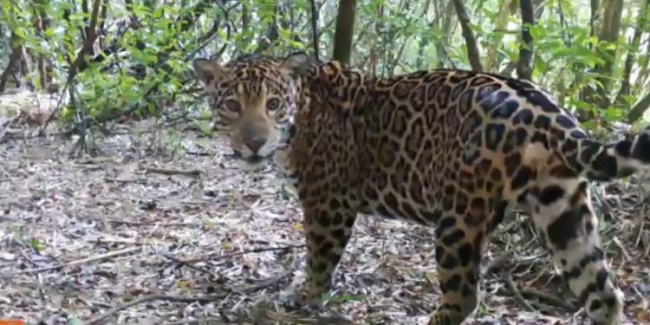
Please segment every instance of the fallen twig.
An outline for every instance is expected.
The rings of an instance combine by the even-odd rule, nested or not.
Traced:
[[[193,177],[200,177],[203,172],[201,170],[195,169],[190,170],[170,169],[166,169],[150,167],[145,168],[146,173],[153,173],[160,174],[168,176],[172,176],[177,175]]]
[[[134,178],[115,178],[105,177],[104,180],[108,183],[137,183],[146,184],[147,180],[146,179]]]
[[[184,302],[188,303],[195,302],[209,302],[224,299],[228,294],[220,294],[218,295],[188,297],[165,295],[153,295],[140,298],[114,308],[92,319],[87,322],[88,325],[95,325],[100,324],[121,311],[140,304],[153,301],[160,300],[172,302]]]
[[[345,318],[344,316],[337,314],[330,316],[315,316],[309,317],[305,316],[285,314],[281,314],[273,310],[269,310],[268,308],[263,311],[263,315],[259,315],[261,319],[264,315],[267,319],[278,322],[281,324],[304,324],[327,325],[333,324],[344,325],[351,325],[355,323]]]
[[[510,261],[511,261],[514,256],[514,251],[508,251],[493,259],[485,268],[483,274],[483,276],[490,275],[494,272],[500,269],[506,264]]]
[[[145,241],[142,241],[126,239],[112,238],[113,239],[105,238],[96,238],[92,239],[87,239],[84,241],[98,245],[116,244],[125,245],[148,245],[149,243]],[[172,243],[163,242],[159,241],[155,241],[157,245],[172,245]]]
[[[619,247],[624,256],[626,260],[626,262],[633,260],[632,256],[631,255],[626,248],[622,242],[615,236],[612,239],[615,244]]]
[[[288,278],[292,273],[290,270],[278,276],[267,279],[260,280],[259,283],[249,286],[237,291],[244,293],[251,293],[275,285],[279,283],[286,278]]]
[[[573,304],[564,300],[553,295],[549,294],[529,288],[522,288],[520,291],[523,296],[531,296],[544,301],[556,307],[562,308],[568,311],[574,311],[578,308]]]
[[[194,151],[186,150],[186,154],[196,156],[204,156],[208,157],[215,156],[215,153],[209,152],[204,152]]]
[[[185,262],[169,254],[163,254],[164,257],[177,263],[182,266],[186,266],[189,268],[196,270],[205,274],[209,274],[214,273],[201,267],[195,266],[190,263]]]
[[[270,247],[260,248],[248,250],[226,254],[215,256],[213,256],[217,254],[211,254],[205,257],[186,260],[177,260],[178,263],[189,264],[195,263],[207,260],[218,260],[251,253],[258,253],[268,251],[278,251],[294,249],[299,248],[303,248],[306,246],[305,245],[292,245],[280,247]]]
[[[89,165],[87,164],[97,165],[107,163],[116,163],[115,159],[111,157],[86,157],[82,160],[78,161],[79,164]]]
[[[4,274],[1,276],[5,278],[11,277],[22,274],[39,273],[57,270],[67,267],[79,265],[92,262],[115,257],[118,256],[132,253],[137,251],[142,250],[142,247],[133,247],[124,249],[86,258],[59,265],[48,267],[29,269],[21,271]]]
[[[513,277],[509,274],[504,275],[504,279],[509,288],[512,292],[515,298],[522,306],[529,311],[534,312],[537,310],[525,299],[512,278]]]
[[[1,130],[0,131],[0,143],[4,142],[5,138],[5,136],[10,127],[20,118],[22,117],[22,115],[18,115],[16,116],[4,124],[7,126],[5,127]]]
[[[108,222],[112,223],[117,224],[132,226],[145,226],[168,227],[200,227],[205,226],[205,223],[191,222],[163,222],[155,220],[153,221],[139,222],[133,221],[119,220],[111,219],[89,218],[91,220],[99,222]]]
[[[208,318],[196,319],[192,320],[186,319],[172,322],[164,323],[164,325],[191,325],[212,324],[221,324],[225,321],[221,318],[214,317],[210,317]],[[218,322],[223,322],[221,323]]]

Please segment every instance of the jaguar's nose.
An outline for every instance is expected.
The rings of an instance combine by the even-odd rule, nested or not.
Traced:
[[[266,143],[266,139],[261,137],[256,137],[256,138],[246,141],[246,146],[254,153],[258,153],[260,149]]]

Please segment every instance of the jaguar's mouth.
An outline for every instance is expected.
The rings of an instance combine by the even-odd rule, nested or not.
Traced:
[[[250,164],[258,164],[266,160],[267,160],[268,157],[264,157],[256,155],[255,155],[244,158],[239,158]]]
[[[230,156],[233,159],[240,160],[245,162],[249,164],[258,164],[268,159],[269,157],[262,156],[258,155],[253,155],[245,156],[241,154],[242,153],[236,150],[233,150]]]

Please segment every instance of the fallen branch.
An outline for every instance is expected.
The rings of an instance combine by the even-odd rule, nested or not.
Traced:
[[[117,178],[105,177],[104,180],[108,183],[135,183],[146,184],[146,179],[134,178]]]
[[[205,223],[193,222],[167,222],[167,223],[155,220],[153,221],[141,222],[120,220],[110,219],[92,218],[88,219],[99,222],[108,222],[116,224],[132,226],[145,226],[168,227],[200,227],[205,226]]]
[[[177,263],[182,266],[187,266],[188,268],[193,269],[208,275],[212,274],[213,272],[201,267],[195,266],[190,263],[183,262],[183,261],[169,254],[163,254],[164,257],[172,261]]]
[[[633,258],[622,242],[617,237],[613,237],[612,240],[615,244],[615,245],[619,247],[624,256],[626,260],[626,263],[633,260]]]
[[[514,256],[514,251],[508,251],[498,256],[491,261],[490,262],[487,267],[484,268],[483,276],[491,275],[491,274],[500,269],[504,266],[509,262],[511,262],[511,261]]]
[[[182,263],[186,265],[195,263],[207,260],[218,260],[230,258],[236,256],[243,255],[251,253],[258,253],[268,251],[281,251],[299,248],[303,248],[306,246],[303,244],[301,245],[294,245],[279,247],[272,247],[260,248],[238,252],[231,253],[217,256],[213,256],[216,254],[211,254],[207,256],[200,258],[185,260],[177,260],[178,263]]]
[[[133,247],[124,249],[86,258],[55,266],[39,268],[23,270],[23,271],[14,272],[2,275],[3,278],[7,278],[23,274],[40,273],[50,271],[58,270],[67,267],[74,266],[97,261],[115,257],[132,253],[137,251],[142,250],[142,247]]]
[[[195,320],[186,319],[172,322],[164,323],[164,325],[191,325],[212,324],[220,324],[220,322],[224,322],[223,318],[211,317],[206,317],[208,318],[194,319]]]
[[[171,302],[191,303],[196,302],[210,302],[226,298],[230,294],[235,291],[238,291],[242,293],[248,293],[266,288],[267,287],[276,284],[284,278],[289,276],[291,272],[286,272],[278,277],[274,277],[263,281],[256,285],[250,286],[241,290],[228,289],[224,292],[219,294],[206,296],[188,297],[165,295],[154,295],[143,297],[114,308],[88,321],[87,325],[98,325],[121,311],[137,305],[157,300],[161,300]],[[173,324],[195,324],[196,322],[192,320],[182,320]],[[180,261],[167,255],[164,256],[175,261]],[[199,271],[205,271],[200,269],[199,269]]]
[[[531,312],[535,312],[536,310],[523,296],[521,292],[518,288],[511,276],[512,275],[508,274],[504,276],[504,279],[510,290],[513,294],[516,300],[526,309]]]
[[[195,169],[190,170],[170,169],[166,169],[150,167],[145,168],[146,173],[154,173],[169,176],[179,175],[191,177],[200,177],[203,172],[201,170]]]
[[[186,154],[194,156],[203,156],[208,157],[215,156],[215,153],[209,152],[203,152],[187,150],[186,153]]]
[[[261,314],[256,324],[262,324],[261,319],[267,319],[273,321],[269,323],[289,324],[302,324],[325,325],[333,324],[344,325],[353,325],[355,323],[338,313],[331,310],[332,316],[323,316],[319,315],[313,316],[307,316],[295,315],[284,313],[280,313],[272,308],[266,308],[259,313]]]
[[[87,322],[88,325],[95,325],[103,323],[107,319],[113,316],[121,311],[140,304],[153,301],[159,300],[171,302],[191,303],[196,302],[210,302],[222,299],[228,296],[225,294],[192,297],[188,297],[165,295],[153,295],[140,298],[114,308],[92,319]]]
[[[117,163],[115,159],[111,157],[87,157],[82,160],[78,161],[78,164],[83,165],[96,165],[108,163]]]
[[[7,134],[11,134],[12,133],[8,133],[8,131],[12,125],[22,117],[22,115],[18,115],[16,116],[4,124],[3,126],[7,126],[0,130],[0,143],[2,143],[5,141],[5,137]]]
[[[536,298],[554,306],[560,308],[564,309],[568,311],[574,311],[579,308],[572,303],[564,300],[553,295],[549,294],[529,288],[522,288],[520,291],[523,296],[527,296],[531,297]]]
[[[246,287],[237,292],[244,293],[250,293],[264,289],[271,286],[276,285],[286,278],[290,276],[292,272],[288,271],[276,277],[272,277],[268,279],[260,280],[259,283]]]
[[[97,238],[95,239],[87,239],[84,241],[98,245],[109,245],[113,244],[128,245],[137,245],[139,246],[151,244],[145,241],[140,241],[125,239],[113,239]],[[166,242],[156,241],[156,245],[174,245],[170,242]]]

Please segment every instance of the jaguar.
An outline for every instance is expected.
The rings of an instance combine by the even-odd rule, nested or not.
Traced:
[[[283,133],[280,129],[288,124],[296,107],[300,90],[300,80],[293,75],[287,74],[282,66],[283,61],[258,55],[239,56],[223,66],[204,59],[197,59],[194,64],[197,75],[216,110],[213,110],[212,129],[220,134],[226,134],[235,156],[240,157],[248,161],[256,162],[273,154],[278,143],[282,142],[279,138]]]
[[[532,82],[493,74],[451,69],[420,71],[384,78],[371,76],[335,61],[314,62],[305,52],[297,52],[282,58],[220,64],[199,58],[193,63],[198,79],[214,97],[216,115],[227,116],[233,131],[231,141],[234,151],[246,151],[249,157],[267,157],[273,152],[273,159],[296,189],[302,208],[307,253],[305,278],[285,300],[295,306],[316,305],[330,289],[334,272],[345,250],[358,214],[375,215],[434,227],[436,268],[441,295],[439,306],[430,316],[429,325],[459,325],[475,311],[479,301],[479,266],[490,235],[502,221],[508,206],[524,210],[543,234],[553,260],[589,318],[596,324],[620,324],[623,318],[623,295],[609,270],[598,231],[599,221],[591,202],[588,182],[619,179],[648,168],[650,164],[650,127],[624,139],[605,143],[590,138],[570,112],[559,106],[551,95]]]

